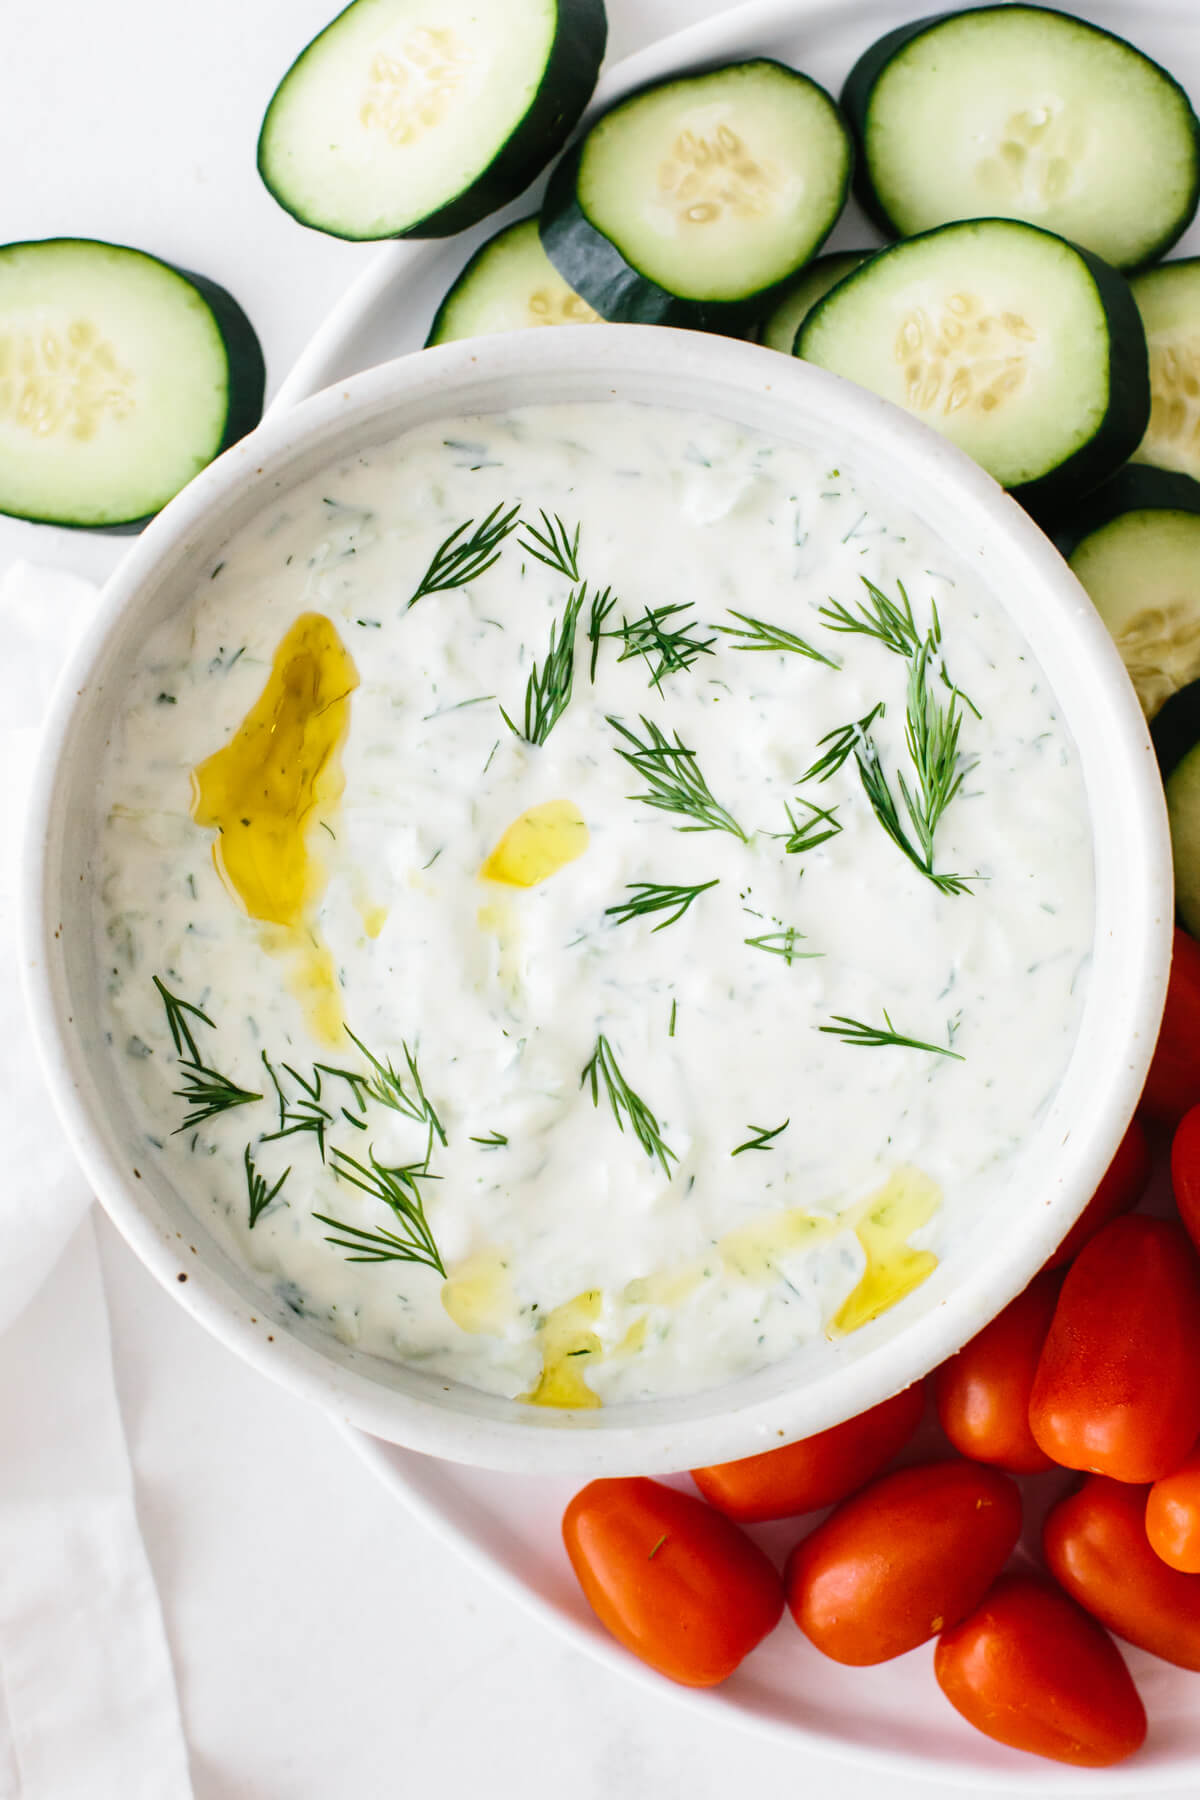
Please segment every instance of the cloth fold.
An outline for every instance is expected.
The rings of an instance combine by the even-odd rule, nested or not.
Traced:
[[[57,1125],[30,1042],[22,998],[17,946],[17,893],[26,801],[37,753],[41,724],[60,666],[97,592],[92,583],[20,562],[8,568],[0,584],[0,762],[9,799],[9,829],[0,835],[0,1111],[4,1126],[6,1175],[0,1183],[0,1333],[21,1312],[48,1274],[90,1204],[90,1194]]]
[[[0,1184],[0,1800],[191,1800],[187,1756],[159,1601],[137,1521],[132,1475],[114,1386],[106,1309],[84,1178],[65,1143],[32,1050],[20,989],[16,923],[21,828],[43,717],[58,671],[97,593],[91,582],[19,562],[0,581],[0,758],[10,798],[9,831],[0,837],[0,1110],[6,1165]]]

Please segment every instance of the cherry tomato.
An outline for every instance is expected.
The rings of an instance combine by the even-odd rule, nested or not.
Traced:
[[[1015,1545],[1021,1526],[1021,1499],[1013,1481],[993,1470],[957,1460],[910,1467],[882,1477],[843,1503],[792,1551],[785,1573],[786,1600],[797,1624],[820,1650],[838,1662],[855,1665],[874,1664],[905,1653],[963,1618],[981,1599]]]
[[[1200,1574],[1200,1446],[1196,1446],[1176,1471],[1153,1484],[1147,1499],[1145,1517],[1147,1536],[1154,1553],[1174,1570],[1191,1575]]]
[[[741,1522],[760,1522],[804,1513],[829,1506],[861,1487],[911,1438],[922,1416],[925,1398],[922,1383],[917,1383],[887,1401],[835,1427],[789,1445],[736,1461],[694,1469],[691,1475],[705,1498],[728,1516]]]
[[[1048,1269],[1054,1269],[1072,1261],[1081,1248],[1111,1219],[1132,1209],[1145,1191],[1151,1172],[1151,1157],[1144,1129],[1136,1118],[1131,1122],[1106,1172],[1087,1206],[1044,1266]]]
[[[934,1656],[935,1677],[952,1705],[977,1729],[1005,1745],[1079,1767],[1105,1767],[1124,1759],[1140,1746],[1146,1735],[1146,1713],[1122,1656],[1105,1632],[1083,1611],[1050,1583],[1025,1575],[1001,1575],[976,1612],[940,1637]]]
[[[587,1600],[605,1627],[629,1650],[663,1674],[684,1685],[702,1687],[722,1682],[778,1621],[784,1608],[780,1576],[765,1554],[732,1523],[694,1497],[645,1478],[597,1479],[578,1492],[565,1511],[562,1530],[568,1555]]]
[[[952,1444],[962,1455],[1018,1473],[1035,1473],[1055,1466],[1036,1443],[1029,1428],[1028,1407],[1036,1368],[1063,1282],[1056,1271],[1044,1271],[990,1324],[935,1372],[934,1391],[940,1424]]]
[[[1181,1220],[1194,1245],[1200,1248],[1200,1106],[1195,1106],[1185,1115],[1175,1132],[1171,1152],[1171,1172],[1174,1195]]]
[[[1048,1568],[1068,1594],[1115,1634],[1165,1660],[1191,1670],[1200,1670],[1200,1576],[1180,1573],[1158,1557],[1151,1546],[1145,1528],[1146,1489],[1093,1475],[1051,1510],[1043,1528],[1043,1548]]]
[[[1134,1483],[1149,1483],[1175,1469],[1200,1436],[1200,1263],[1183,1229],[1172,1221],[1134,1215],[1115,1219],[1084,1247],[1067,1275],[1034,1378],[1028,1414],[1032,1433],[1039,1447],[1060,1464]]]
[[[1163,1020],[1141,1103],[1148,1116],[1174,1126],[1192,1106],[1200,1102],[1200,945],[1179,927],[1174,932],[1173,957]]]

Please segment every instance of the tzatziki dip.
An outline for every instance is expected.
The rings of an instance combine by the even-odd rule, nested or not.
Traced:
[[[1094,928],[1091,831],[1078,757],[1048,684],[981,567],[967,567],[913,514],[838,459],[695,413],[612,402],[533,407],[411,430],[283,493],[237,533],[138,655],[98,788],[101,882],[98,927],[110,1042],[151,1157],[261,1289],[350,1346],[533,1404],[584,1407],[709,1389],[904,1305],[948,1252],[1030,1177],[1021,1156],[1066,1072],[1079,1027]]]

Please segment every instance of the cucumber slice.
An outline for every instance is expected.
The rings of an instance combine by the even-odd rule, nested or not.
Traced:
[[[859,59],[841,96],[861,145],[859,197],[885,230],[903,237],[958,219],[997,215],[1026,221],[1057,232],[1122,268],[1138,267],[1163,254],[1186,229],[1200,198],[1200,126],[1185,93],[1167,72],[1122,39],[1070,15],[1036,6],[1007,3],[927,18],[885,35]]]
[[[1117,644],[1147,717],[1170,731],[1167,702],[1200,677],[1200,484],[1181,474],[1130,466],[1089,496],[1072,536],[1058,541]]]
[[[1151,724],[1151,735],[1163,780],[1168,782],[1173,774],[1200,744],[1200,680],[1196,680],[1177,690],[1164,704]]]
[[[762,326],[759,340],[766,346],[790,355],[793,351],[798,328],[811,310],[835,285],[874,253],[868,250],[832,253],[818,258],[802,270]]]
[[[253,327],[232,297],[217,285],[131,248],[85,239],[49,239],[0,246],[0,512],[32,520],[88,528],[114,528],[145,521],[213,458],[255,426],[262,414],[264,361]]]
[[[1132,285],[1147,335],[1152,400],[1151,421],[1134,461],[1200,478],[1200,257],[1171,262],[1137,276]]]
[[[1094,485],[1119,466],[1140,441],[1150,411],[1145,339],[1129,285],[1098,259],[1048,232],[1010,220],[981,220],[949,225],[885,249],[844,279],[814,308],[798,333],[796,353],[889,399],[948,436],[1000,481],[1032,506],[1054,505]]]
[[[540,233],[547,253],[566,281],[606,319],[726,329],[732,319],[762,312],[780,286],[814,254],[839,215],[848,187],[852,155],[849,135],[831,97],[806,77],[771,60],[753,60],[654,85],[635,94],[606,113],[553,173],[543,206]]]
[[[591,96],[604,52],[607,28],[603,0],[398,0],[354,0],[301,53],[281,81],[267,108],[258,143],[258,171],[275,200],[303,224],[352,241],[407,236],[442,237],[461,231],[514,199],[562,147]]]
[[[536,217],[522,220],[501,230],[478,249],[447,293],[435,317],[426,344],[430,346],[458,339],[540,327],[595,323],[599,315],[561,278],[541,247]]]
[[[1166,780],[1166,796],[1174,866],[1176,906],[1180,921],[1193,936],[1200,936],[1200,744],[1195,744]],[[1195,710],[1194,723],[1200,736],[1200,690],[1188,690]]]

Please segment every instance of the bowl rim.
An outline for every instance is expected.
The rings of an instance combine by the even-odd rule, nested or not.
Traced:
[[[380,364],[273,415],[203,471],[150,523],[111,577],[52,697],[26,821],[20,903],[22,974],[34,1040],[63,1129],[105,1209],[140,1259],[194,1318],[251,1365],[360,1430],[419,1451],[494,1468],[590,1473],[666,1472],[743,1455],[809,1434],[867,1409],[924,1374],[958,1348],[1024,1286],[1083,1206],[1104,1171],[1140,1095],[1166,993],[1173,911],[1170,842],[1163,794],[1145,720],[1109,635],[1081,587],[1040,529],[992,479],[944,437],[873,394],[829,373],[740,341],[648,326],[599,325],[580,331],[518,333],[448,344]],[[112,641],[164,565],[250,492],[265,506],[276,470],[287,486],[290,465],[357,420],[366,438],[372,420],[390,414],[393,436],[405,431],[404,401],[443,396],[446,418],[488,409],[455,402],[477,380],[584,380],[601,400],[639,378],[650,383],[664,372],[698,389],[693,410],[721,414],[720,393],[770,394],[773,409],[792,399],[845,433],[849,462],[880,445],[919,472],[910,489],[938,484],[991,537],[1002,538],[1070,629],[1095,686],[1088,703],[1103,715],[1126,782],[1110,822],[1088,797],[1095,847],[1104,831],[1121,831],[1120,856],[1134,893],[1128,923],[1135,931],[1124,1005],[1132,1030],[1124,1049],[1113,1047],[1103,1086],[1108,1105],[1082,1150],[1074,1144],[1075,1180],[1048,1200],[1022,1244],[898,1331],[809,1384],[681,1423],[626,1422],[615,1413],[662,1410],[657,1401],[581,1414],[521,1408],[521,1418],[503,1418],[472,1389],[466,1404],[398,1391],[343,1363],[279,1321],[264,1291],[256,1311],[195,1248],[186,1263],[149,1178],[132,1180],[86,1090],[86,1060],[72,1022],[56,927],[55,857],[65,791],[80,778],[68,767],[73,731],[89,710],[91,681]],[[430,1383],[449,1396],[457,1384]]]

